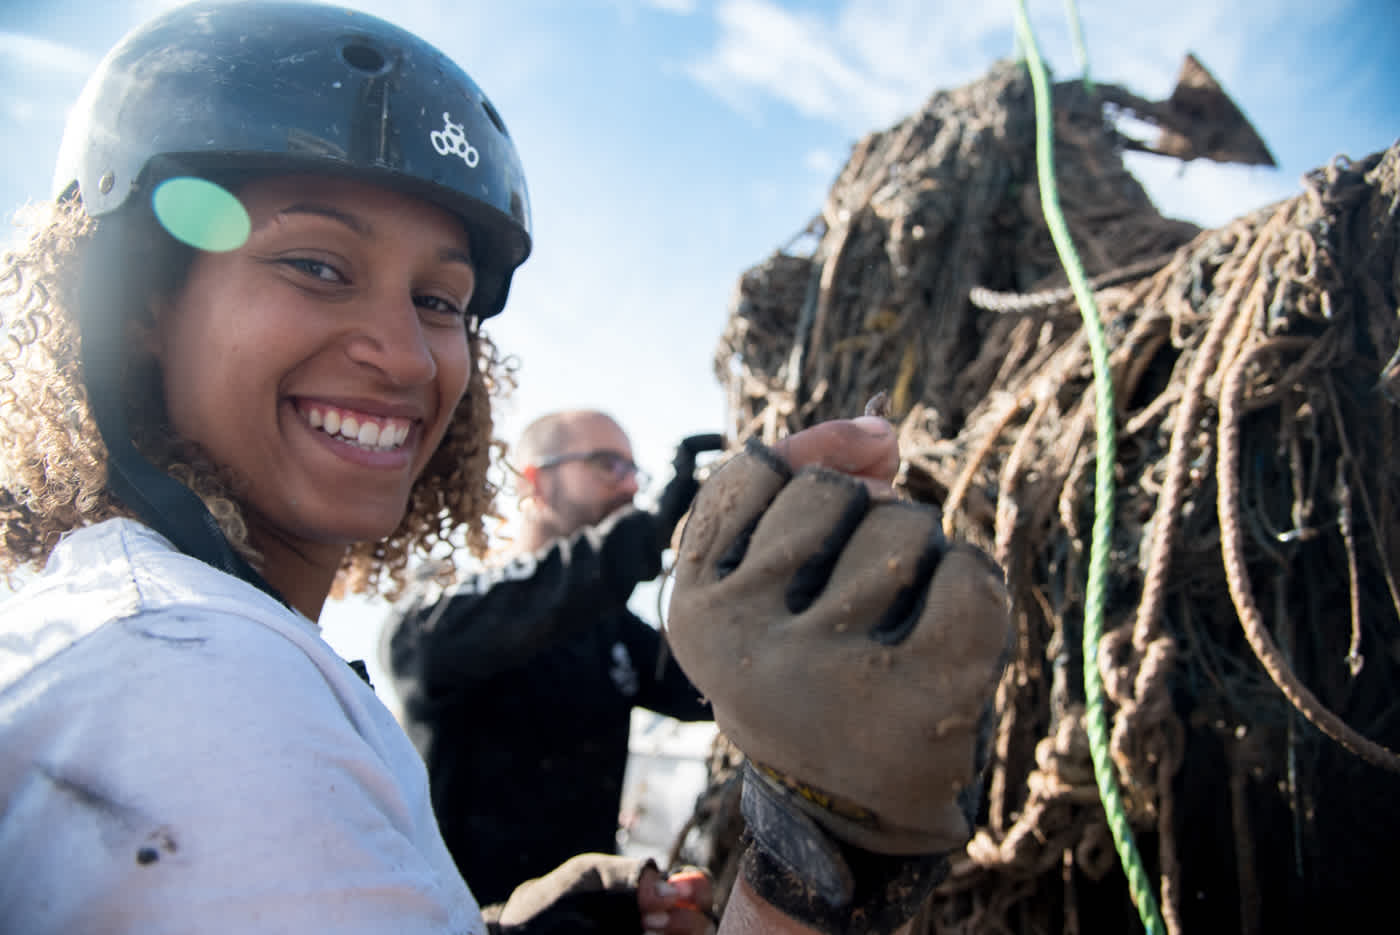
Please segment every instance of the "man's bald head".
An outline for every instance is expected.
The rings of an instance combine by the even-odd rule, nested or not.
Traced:
[[[552,539],[568,535],[585,526],[596,525],[608,515],[631,504],[641,481],[633,462],[630,441],[618,423],[608,414],[595,410],[578,409],[545,414],[529,424],[518,440],[514,461],[519,478],[522,497],[522,530],[517,542],[521,549],[533,551]]]
[[[558,455],[568,450],[571,442],[590,427],[605,424],[622,431],[620,425],[609,414],[596,410],[578,409],[560,411],[546,414],[535,419],[523,431],[516,445],[516,463],[521,469],[542,459]]]

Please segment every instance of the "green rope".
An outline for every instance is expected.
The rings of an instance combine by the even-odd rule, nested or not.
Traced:
[[[1166,929],[1128,822],[1117,777],[1108,747],[1109,737],[1102,680],[1097,663],[1097,650],[1102,631],[1115,496],[1114,468],[1116,460],[1115,405],[1107,348],[1099,312],[1061,210],[1055,178],[1053,143],[1053,119],[1047,75],[1026,13],[1025,0],[1015,0],[1016,26],[1033,84],[1036,115],[1037,168],[1043,213],[1081,311],[1091,352],[1095,387],[1097,440],[1095,486],[1095,511],[1086,597],[1083,642],[1083,668],[1086,699],[1086,728],[1099,792],[1118,855],[1128,879],[1130,894],[1149,935],[1165,935]]]
[[[1094,86],[1090,76],[1090,70],[1087,50],[1084,40],[1081,20],[1078,9],[1077,0],[1066,0],[1066,10],[1070,25],[1072,41],[1076,57],[1082,72],[1082,79],[1085,91],[1092,95]]]

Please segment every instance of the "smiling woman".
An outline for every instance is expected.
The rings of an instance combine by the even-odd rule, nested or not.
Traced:
[[[6,605],[6,641],[0,656],[0,853],[8,870],[0,884],[0,918],[29,933],[173,927],[236,930],[485,931],[478,911],[438,837],[416,753],[369,688],[321,639],[314,621],[334,585],[393,593],[409,558],[443,545],[454,531],[480,551],[495,489],[485,478],[493,429],[489,397],[505,385],[494,347],[477,328],[503,307],[512,274],[531,246],[523,174],[503,122],[469,77],[429,45],[389,24],[341,9],[291,3],[233,2],[182,7],[133,32],[98,66],[68,124],[57,171],[59,199],[34,213],[28,244],[4,258],[3,436],[0,440],[0,565],[39,571]],[[447,119],[478,153],[472,164],[433,145]]]

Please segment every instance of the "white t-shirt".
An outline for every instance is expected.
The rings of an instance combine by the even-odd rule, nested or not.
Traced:
[[[40,575],[0,607],[0,933],[53,933],[485,933],[480,911],[443,844],[431,808],[425,766],[396,722],[374,693],[323,640],[316,625],[243,582],[174,550],[168,541],[138,522],[115,519],[65,536]]]

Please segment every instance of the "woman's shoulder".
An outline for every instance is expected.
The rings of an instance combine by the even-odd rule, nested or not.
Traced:
[[[140,522],[118,518],[70,532],[55,549],[43,571],[4,603],[5,633],[0,638],[0,691],[61,655],[85,656],[93,652],[116,676],[126,653],[140,660],[159,646],[199,650],[184,658],[183,669],[207,667],[288,668],[307,674],[308,666],[321,669],[336,682],[344,665],[320,636],[316,625],[252,586],[175,550],[167,540]],[[95,644],[79,653],[76,646]]]
[[[131,573],[131,565],[121,546],[127,527],[145,528],[129,520],[113,520],[68,532],[55,548],[42,570],[25,579],[21,587],[3,603],[5,631],[0,637],[0,691],[39,665],[71,647],[109,621],[132,615],[139,610],[139,592]]]
[[[6,608],[6,632],[0,635],[0,725],[0,744],[30,731],[41,746],[54,732],[131,741],[124,746],[155,758],[160,738],[170,739],[169,762],[177,762],[189,737],[209,733],[229,756],[257,751],[303,732],[334,738],[343,750],[367,742],[374,760],[399,763],[414,754],[389,713],[350,666],[323,639],[313,623],[249,585],[178,553],[140,524],[124,522],[70,536],[65,568],[52,580],[37,579]],[[131,731],[147,737],[137,743]]]
[[[62,537],[39,572],[26,580],[23,586],[5,605],[8,613],[35,613],[54,612],[70,617],[82,609],[106,609],[98,618],[116,618],[170,603],[187,594],[222,594],[232,589],[218,586],[219,579],[228,579],[231,585],[240,583],[208,565],[179,552],[165,537],[136,519],[114,518],[72,530]]]

